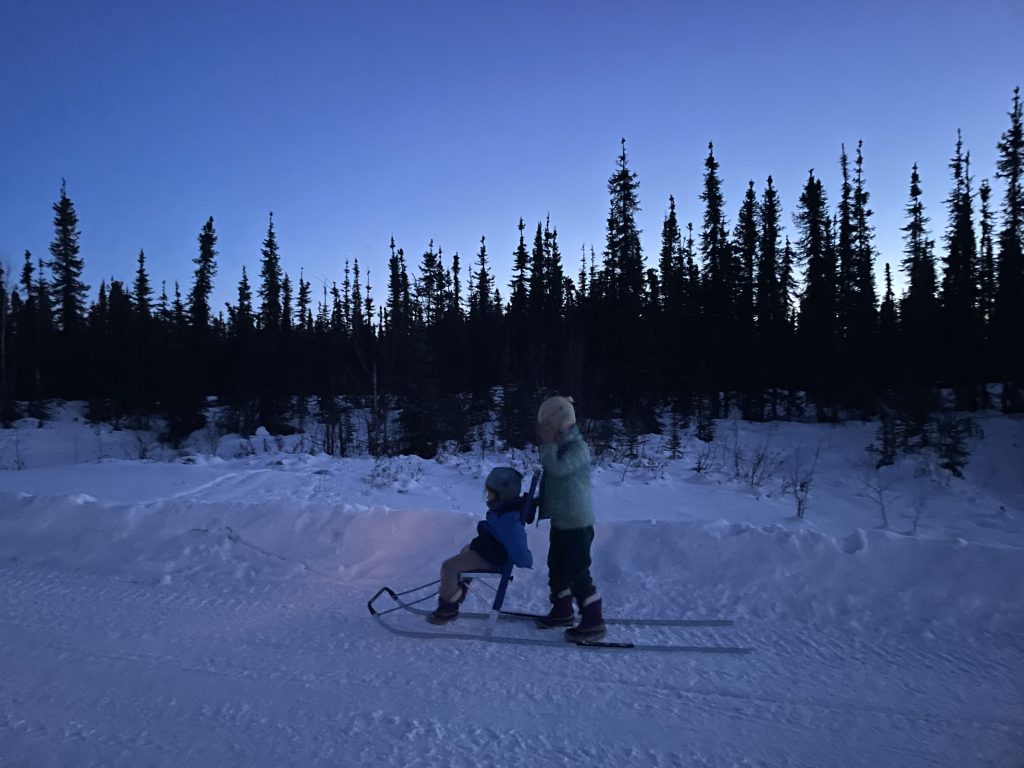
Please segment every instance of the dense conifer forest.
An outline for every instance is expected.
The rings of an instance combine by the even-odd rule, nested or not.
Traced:
[[[545,393],[571,393],[584,404],[595,439],[604,429],[625,436],[692,427],[701,439],[711,439],[715,419],[734,412],[749,420],[879,418],[879,461],[942,436],[941,413],[995,409],[1024,412],[1024,131],[1019,87],[1014,93],[992,177],[977,181],[968,150],[958,140],[949,161],[948,189],[944,211],[925,211],[918,167],[908,168],[900,295],[888,264],[879,275],[866,160],[860,146],[840,149],[841,187],[828,191],[812,169],[797,200],[782,202],[770,178],[751,182],[738,206],[728,210],[713,145],[707,146],[699,220],[685,225],[670,197],[658,254],[643,254],[637,222],[641,188],[623,142],[608,183],[609,204],[603,252],[563,253],[554,222],[519,222],[510,283],[498,283],[485,237],[468,264],[431,244],[417,257],[390,243],[386,286],[372,287],[357,260],[343,265],[335,282],[322,288],[283,270],[273,216],[269,216],[259,269],[233,276],[218,275],[215,219],[200,223],[191,286],[167,285],[152,278],[141,250],[131,278],[103,280],[94,296],[83,282],[79,219],[64,183],[54,206],[54,235],[47,255],[25,252],[22,267],[0,274],[0,420],[7,424],[26,415],[45,420],[49,403],[59,399],[88,401],[90,419],[129,425],[159,423],[165,439],[174,444],[205,424],[214,401],[218,430],[249,435],[261,425],[276,434],[321,424],[324,451],[341,455],[350,449],[353,412],[363,415],[369,453],[435,455],[444,444],[470,445],[484,422],[496,423],[500,443],[519,448],[532,440],[533,409]],[[215,279],[237,281],[236,299],[223,307],[210,306]]]

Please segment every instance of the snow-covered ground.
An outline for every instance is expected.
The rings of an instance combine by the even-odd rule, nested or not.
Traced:
[[[527,453],[374,460],[310,455],[302,438],[196,439],[184,457],[159,448],[148,434],[86,426],[74,406],[39,428],[30,419],[0,433],[0,766],[767,766],[1000,766],[1024,766],[1024,419],[985,416],[963,479],[953,479],[929,457],[910,457],[878,473],[868,452],[875,426],[721,423],[711,448],[689,439],[679,460],[665,460],[659,437],[644,445],[645,458],[604,462],[593,469],[598,519],[594,573],[610,616],[735,619],[734,627],[677,629],[612,627],[608,639],[753,646],[751,655],[672,654],[403,638],[384,631],[370,616],[365,603],[382,584],[404,589],[434,580],[440,562],[468,541],[482,512],[482,478],[493,465],[510,462],[529,472],[535,458]],[[546,608],[546,524],[528,530],[538,568],[517,573],[505,607],[536,612]],[[793,480],[811,479],[806,517],[796,520]],[[401,612],[385,617],[404,628],[431,629],[421,618]],[[554,634],[499,623],[496,633]],[[441,631],[469,632],[474,620],[464,619]],[[755,469],[758,455],[773,468],[763,479]]]

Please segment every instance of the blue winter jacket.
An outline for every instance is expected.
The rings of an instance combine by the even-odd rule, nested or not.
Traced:
[[[478,537],[470,544],[471,548],[497,567],[503,566],[507,558],[511,558],[515,566],[521,568],[532,568],[533,558],[529,549],[525,527],[520,514],[526,499],[522,496],[508,501],[497,501],[488,510],[485,520],[478,522]]]

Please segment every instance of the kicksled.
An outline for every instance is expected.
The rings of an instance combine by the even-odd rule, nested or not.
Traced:
[[[420,604],[437,598],[436,590],[428,591],[439,582],[432,582],[403,592],[397,592],[389,587],[382,587],[368,602],[368,611],[380,626],[390,633],[408,638],[475,641],[491,643],[568,648],[609,649],[673,653],[744,654],[754,652],[752,647],[717,644],[686,644],[668,640],[608,640],[568,641],[560,630],[542,629],[535,624],[542,614],[494,609],[487,611],[460,611],[458,620],[449,625],[435,629],[419,629],[395,619],[412,614],[422,622],[432,612]],[[674,630],[672,634],[688,629],[733,627],[733,621],[726,619],[673,619],[604,617],[605,624],[612,628],[640,631],[660,630],[659,634]],[[474,584],[482,581],[481,576],[501,575],[493,573],[470,572],[464,575],[474,577]],[[386,599],[391,602],[386,607],[379,606]]]
[[[560,630],[544,629],[537,624],[542,614],[505,610],[504,603],[509,585],[513,579],[513,565],[510,560],[501,569],[463,572],[460,577],[470,585],[470,592],[485,605],[489,602],[491,607],[485,611],[459,611],[457,626],[448,625],[433,629],[410,624],[410,617],[423,622],[432,611],[425,606],[436,600],[439,579],[401,592],[384,585],[367,603],[369,613],[384,630],[396,635],[417,639],[464,640],[491,643],[568,648],[611,649],[672,653],[746,654],[755,650],[750,647],[717,643],[693,644],[680,642],[674,637],[684,630],[731,628],[735,622],[726,619],[605,618],[603,622],[618,633],[635,636],[627,639],[567,640]],[[529,492],[524,494],[521,514],[525,523],[533,522],[534,510],[533,501],[540,478],[538,472],[532,479]],[[480,585],[491,590],[494,595],[481,594]]]

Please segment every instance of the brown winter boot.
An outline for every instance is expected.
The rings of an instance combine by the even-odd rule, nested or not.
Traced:
[[[460,604],[464,601],[468,591],[468,583],[465,581],[460,581],[459,586],[459,590],[452,601],[445,600],[439,596],[437,608],[427,617],[427,621],[436,625],[441,625],[446,624],[454,620],[458,617]]]
[[[563,590],[562,592],[551,598],[552,606],[549,614],[536,620],[537,626],[544,629],[571,626],[574,621],[573,599],[570,590]]]
[[[602,602],[600,596],[596,593],[581,602],[581,619],[578,625],[565,631],[566,639],[573,642],[582,642],[602,640],[607,630],[602,615]]]

